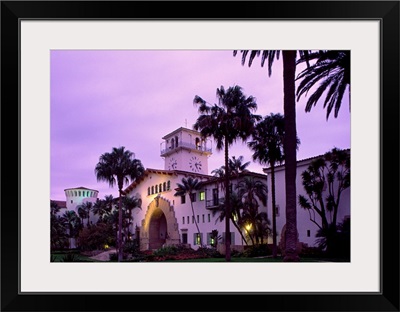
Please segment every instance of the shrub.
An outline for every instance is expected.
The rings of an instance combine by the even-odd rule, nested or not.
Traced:
[[[271,251],[268,245],[269,244],[260,244],[256,245],[253,245],[248,247],[242,254],[243,257],[258,257],[271,255]]]
[[[112,225],[103,223],[99,223],[88,227],[83,228],[80,232],[77,240],[81,250],[94,250],[103,249],[104,245],[115,245],[115,234],[113,230]]]

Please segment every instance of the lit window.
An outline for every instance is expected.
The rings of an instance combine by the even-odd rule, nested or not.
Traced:
[[[205,193],[206,192],[203,191],[199,192],[199,199],[200,201],[204,201],[205,199]]]
[[[194,233],[194,245],[200,245],[201,243],[201,233]]]

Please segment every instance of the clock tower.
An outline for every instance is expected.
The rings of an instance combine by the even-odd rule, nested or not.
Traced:
[[[211,141],[202,139],[200,133],[197,131],[182,127],[166,135],[161,139],[165,140],[161,144],[161,157],[163,157],[165,161],[165,170],[179,170],[203,174],[208,174],[208,157],[212,154]]]

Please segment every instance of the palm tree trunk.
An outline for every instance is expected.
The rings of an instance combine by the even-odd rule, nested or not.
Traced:
[[[297,253],[297,222],[296,199],[296,149],[297,145],[296,122],[295,88],[296,50],[285,50],[282,52],[283,58],[284,100],[285,136],[284,139],[285,163],[285,175],[286,197],[286,223],[285,246],[285,254],[284,261],[290,262],[299,261],[299,257]]]
[[[276,231],[276,205],[275,186],[275,165],[273,161],[271,161],[271,174],[272,202],[272,217],[273,237],[273,258],[277,258],[277,250]]]
[[[229,156],[228,141],[226,137],[225,139],[225,195],[225,215],[226,213],[225,220],[225,258],[226,262],[230,262],[231,260],[231,252],[230,248],[231,244],[230,225],[230,220],[231,210],[230,203],[229,180]]]
[[[123,231],[122,224],[122,193],[120,188],[119,190],[119,217],[118,222],[119,220],[118,233],[118,262],[121,262],[123,257],[122,250],[123,252],[122,243],[122,229]]]

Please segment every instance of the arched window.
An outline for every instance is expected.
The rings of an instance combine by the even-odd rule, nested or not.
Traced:
[[[74,195],[77,196],[77,192],[75,191],[74,190]]]
[[[154,194],[154,186],[151,186],[151,194]]]
[[[201,149],[201,142],[199,138],[196,138],[195,141],[196,149],[199,150]]]
[[[174,149],[175,147],[175,142],[173,137],[171,140],[171,149]]]
[[[150,187],[148,187],[148,195],[152,194],[151,193]]]
[[[162,184],[160,182],[159,187],[159,192],[162,192]]]
[[[155,193],[158,193],[158,185],[156,185],[155,188]]]
[[[163,191],[166,191],[166,182],[164,182],[163,185]]]
[[[178,136],[176,136],[175,139],[175,144],[177,148],[178,146],[178,141],[179,143]]]
[[[168,181],[167,184],[167,189],[169,192],[170,188],[170,181]]]

